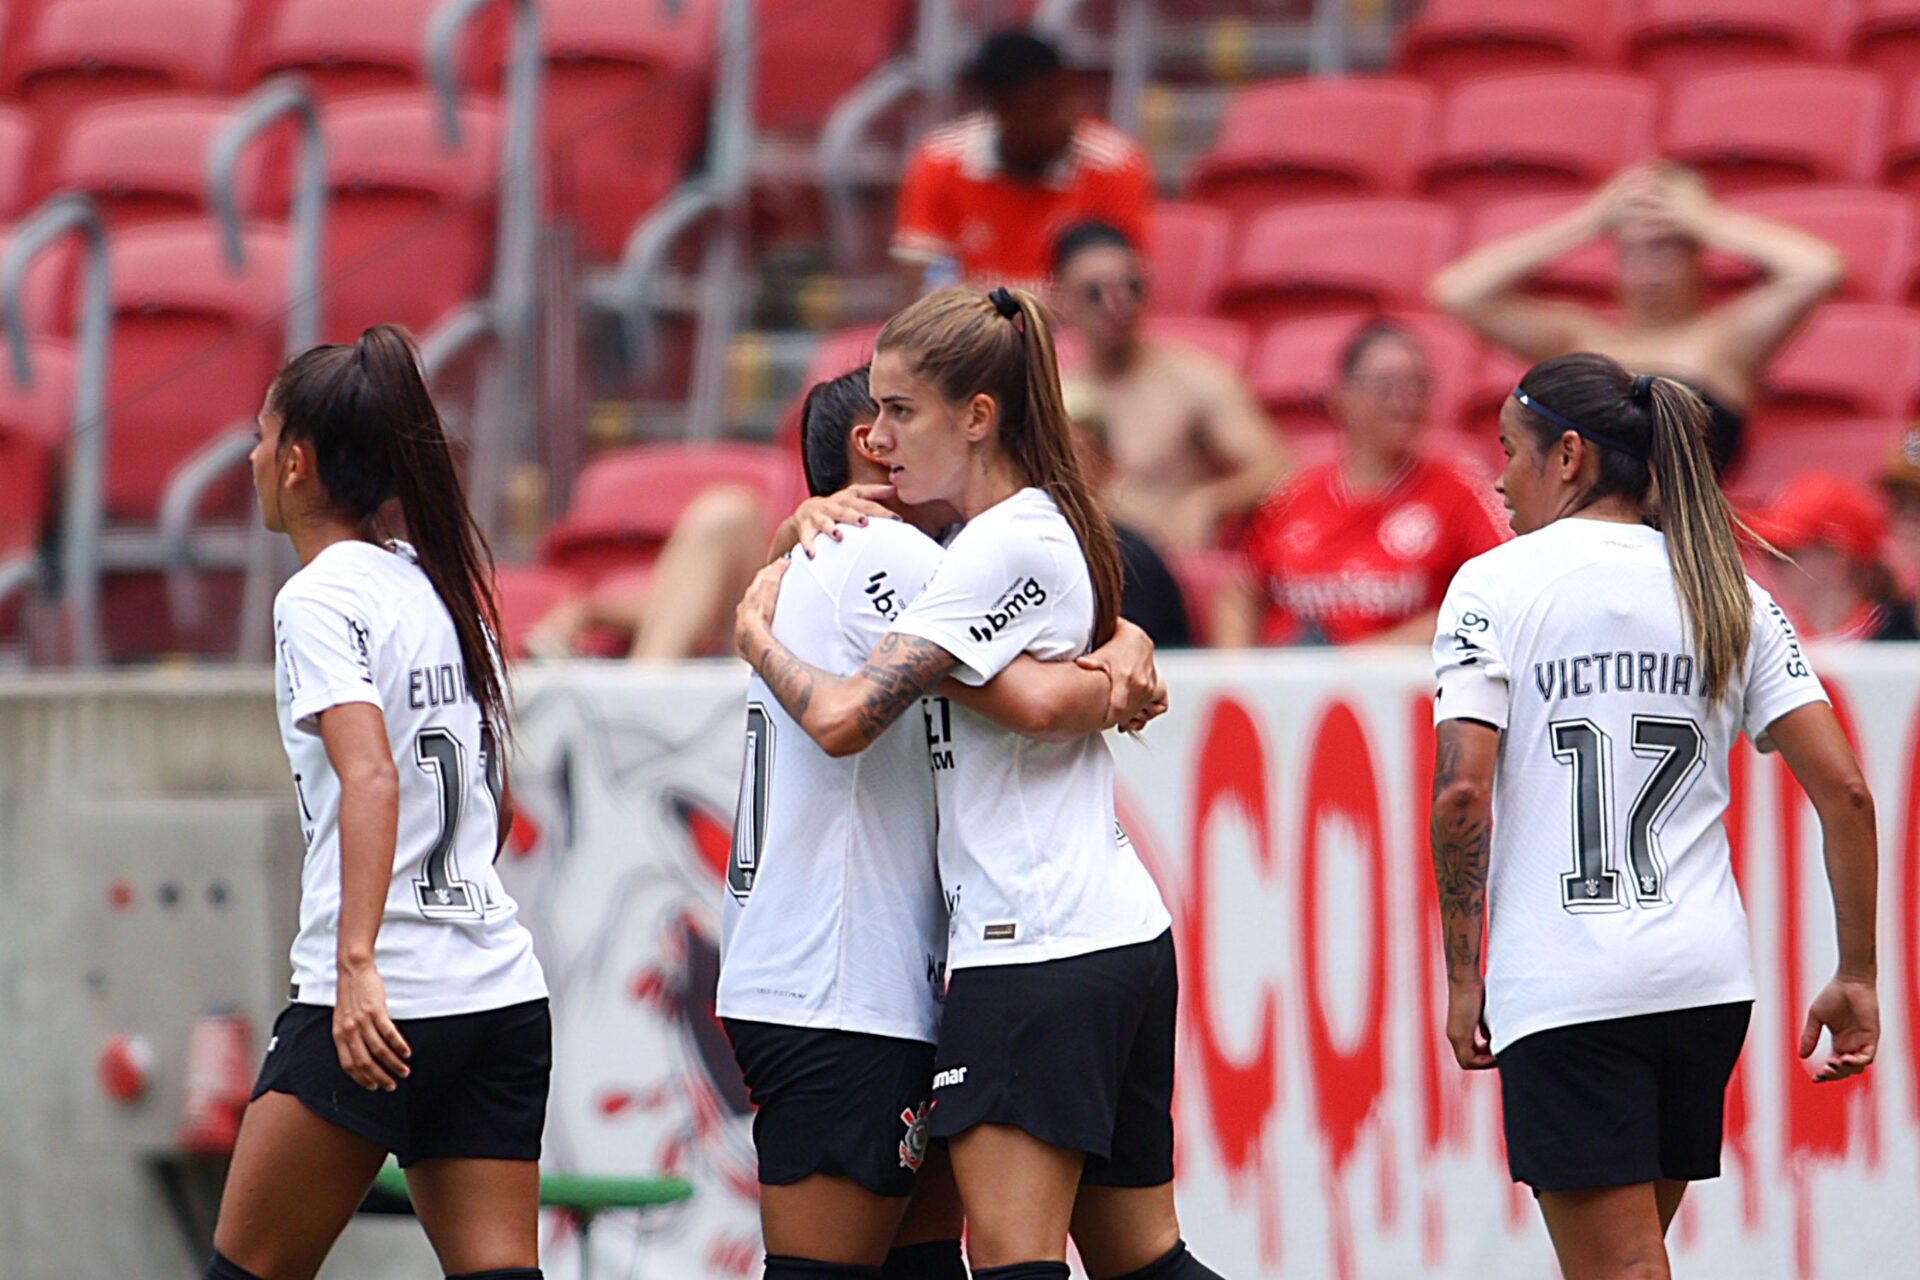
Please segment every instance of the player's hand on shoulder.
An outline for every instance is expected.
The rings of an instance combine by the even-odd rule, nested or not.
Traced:
[[[1861,1074],[1869,1067],[1876,1056],[1880,1027],[1877,993],[1873,982],[1836,976],[1812,1001],[1797,1049],[1802,1060],[1810,1059],[1818,1045],[1822,1027],[1831,1034],[1829,1057],[1814,1070],[1813,1082],[1826,1083]]]
[[[823,536],[839,541],[842,537],[840,526],[864,526],[872,519],[899,519],[897,515],[882,504],[895,494],[891,485],[855,484],[830,495],[808,498],[799,505],[791,518],[802,551],[810,558],[814,555],[815,542]]]
[[[358,1084],[370,1091],[395,1091],[398,1081],[411,1073],[405,1059],[411,1056],[410,1047],[388,1014],[384,984],[373,963],[343,966],[339,974],[332,1024],[333,1037],[342,1069]]]

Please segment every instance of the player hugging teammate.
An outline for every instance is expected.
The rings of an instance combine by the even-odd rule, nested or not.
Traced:
[[[1113,765],[1100,731],[1139,723],[1165,706],[1157,681],[1128,679],[1117,552],[1073,456],[1047,319],[1031,294],[951,287],[895,316],[878,337],[870,376],[874,418],[847,434],[819,416],[824,390],[810,398],[805,447],[815,494],[846,478],[888,482],[909,522],[930,533],[958,523],[946,546],[887,521],[869,521],[810,559],[781,560],[762,573],[740,607],[735,639],[755,671],[720,1001],[757,1102],[767,1278],[960,1276],[957,1206],[926,1175],[909,1212],[903,1116],[926,1114],[935,1152],[944,1140],[966,1215],[970,1258],[982,1280],[1063,1279],[1070,1233],[1095,1280],[1205,1280],[1213,1276],[1182,1244],[1172,1196],[1172,1090],[1177,984],[1168,912],[1113,815]],[[917,1258],[887,1250],[906,1211],[900,1243],[929,1240],[936,1218],[944,1243]],[[864,591],[882,575],[899,607],[883,615]]]

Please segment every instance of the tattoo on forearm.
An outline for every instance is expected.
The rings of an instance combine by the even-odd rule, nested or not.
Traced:
[[[875,738],[950,671],[956,660],[939,646],[920,638],[890,633],[884,637],[855,679],[863,680],[869,685],[858,714],[863,733],[870,739]]]
[[[1430,826],[1431,856],[1441,917],[1444,952],[1450,975],[1457,971],[1478,972],[1480,967],[1491,831],[1489,813],[1451,811],[1440,804],[1459,773],[1461,749],[1443,724],[1437,743]]]
[[[784,709],[797,721],[803,720],[813,698],[816,677],[825,675],[796,657],[776,641],[770,639],[762,652],[760,660],[756,665],[764,681]]]

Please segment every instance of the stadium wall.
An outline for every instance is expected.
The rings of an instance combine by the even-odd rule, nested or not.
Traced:
[[[1237,1277],[1516,1279],[1546,1274],[1549,1255],[1530,1200],[1504,1177],[1494,1079],[1459,1073],[1438,1030],[1442,1000],[1424,837],[1431,741],[1425,662],[1411,653],[1168,656],[1174,710],[1139,743],[1116,742],[1122,819],[1174,908],[1183,975],[1179,1196],[1188,1237],[1215,1269]],[[740,760],[740,670],[719,662],[643,672],[607,665],[545,670],[522,680],[515,791],[524,817],[501,867],[535,929],[555,992],[557,1048],[547,1154],[556,1168],[684,1172],[700,1187],[694,1203],[639,1223],[609,1217],[595,1228],[596,1275],[748,1276],[758,1267],[749,1121],[730,1059],[709,1018],[718,933],[718,897]],[[1920,651],[1854,648],[1816,653],[1875,784],[1882,836],[1882,1057],[1864,1081],[1814,1089],[1790,1052],[1799,1017],[1834,960],[1817,822],[1776,761],[1737,751],[1729,829],[1752,923],[1761,1001],[1729,1106],[1726,1176],[1691,1195],[1674,1232],[1686,1274],[1710,1280],[1893,1274],[1920,1251],[1913,1196],[1920,1179]],[[118,1274],[165,1225],[125,1146],[78,1141],[100,1028],[58,1010],[76,975],[54,885],[75,875],[70,852],[45,841],[46,811],[128,792],[285,794],[285,777],[263,679],[222,676],[0,689],[0,1002],[23,1066],[0,1076],[0,1239],[69,1250],[61,1266],[0,1267],[0,1275]],[[571,1244],[556,1232],[548,1272],[572,1274]],[[183,990],[176,1016],[196,1017],[205,1001]],[[269,961],[265,988],[285,979]]]

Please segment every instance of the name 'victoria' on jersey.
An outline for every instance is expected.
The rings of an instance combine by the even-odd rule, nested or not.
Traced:
[[[1532,664],[1534,686],[1543,702],[1549,703],[1609,694],[1654,694],[1682,697],[1695,696],[1695,660],[1689,654],[1626,649],[1546,659]]]

